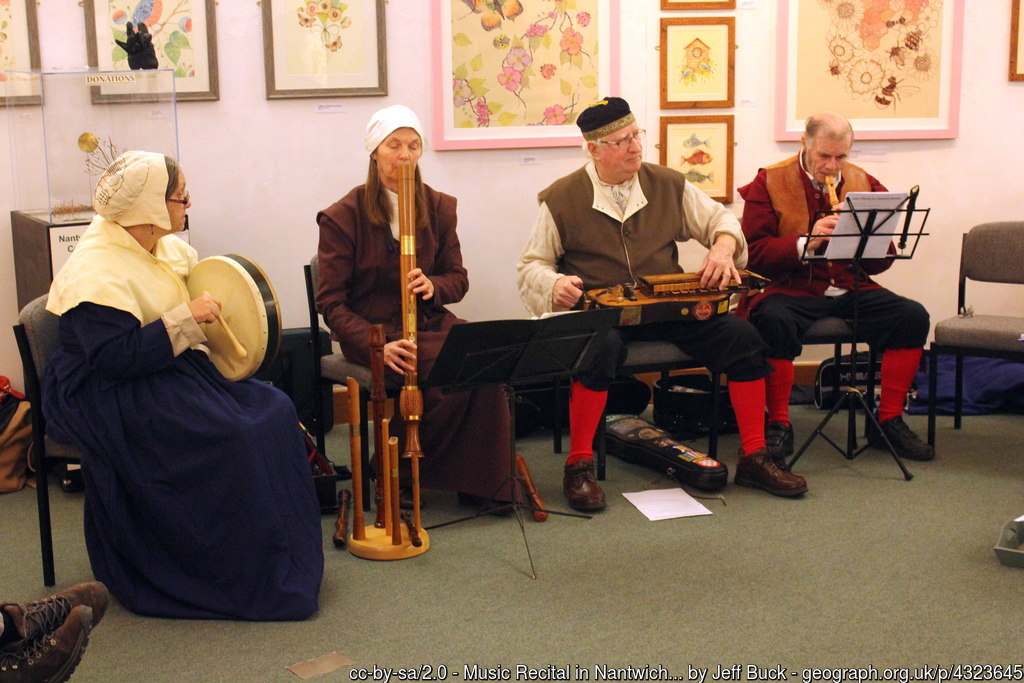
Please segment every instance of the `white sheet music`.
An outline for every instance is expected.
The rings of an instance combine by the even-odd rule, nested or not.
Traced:
[[[651,521],[693,516],[710,515],[714,513],[697,501],[681,488],[647,490],[638,492],[623,492],[623,496],[628,500]]]
[[[861,258],[871,259],[886,258],[893,234],[902,228],[901,217],[905,217],[905,213],[896,213],[895,209],[903,207],[909,195],[905,192],[850,192],[846,196],[841,208],[844,212],[839,214],[839,219],[825,252],[825,257],[830,260],[847,259],[854,257],[860,242],[861,226],[866,226],[870,210],[877,211],[871,234],[868,240]]]

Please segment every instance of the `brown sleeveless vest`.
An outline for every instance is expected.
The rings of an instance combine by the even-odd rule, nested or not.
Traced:
[[[811,206],[806,197],[804,182],[806,175],[801,167],[798,155],[766,167],[766,186],[774,209],[778,217],[779,236],[803,235],[807,233],[816,207]],[[841,169],[843,181],[839,196],[841,202],[849,191],[871,191],[871,186],[866,173],[863,169],[847,162],[842,162]]]
[[[644,163],[638,172],[638,181],[649,203],[623,222],[592,208],[594,198],[593,183],[584,167],[556,181],[538,195],[538,200],[546,204],[552,215],[565,253],[557,265],[560,273],[579,276],[583,281],[585,290],[633,281],[634,276],[683,272],[678,263],[678,250],[675,239],[685,221],[682,210],[682,200],[685,181],[681,174],[665,167]]]

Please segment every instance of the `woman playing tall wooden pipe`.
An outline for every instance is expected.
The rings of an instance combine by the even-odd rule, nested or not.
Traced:
[[[469,288],[456,229],[456,199],[423,183],[418,163],[423,151],[423,130],[416,113],[399,104],[376,111],[366,128],[365,149],[370,154],[367,181],[318,214],[320,279],[316,303],[347,359],[370,366],[369,332],[374,323],[384,324],[387,341],[383,353],[389,384],[400,387],[406,374],[413,370],[426,379],[451,326],[464,322],[444,307],[462,300]],[[508,482],[510,455],[510,419],[506,398],[498,386],[445,395],[437,388],[424,389],[419,433],[423,454],[420,474],[422,487],[459,492],[461,502],[480,504],[489,499],[508,500],[512,494]],[[416,164],[414,181],[416,198],[416,267],[400,274],[400,243],[398,239],[398,169],[400,164]],[[402,287],[417,296],[417,341],[404,339],[402,320]],[[391,425],[391,434],[404,438],[406,429],[398,416]]]

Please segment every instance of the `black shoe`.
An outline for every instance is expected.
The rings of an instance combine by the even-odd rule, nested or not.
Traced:
[[[794,451],[794,431],[791,424],[787,424],[783,422],[770,422],[767,426],[765,432],[766,447],[771,458],[778,466],[783,466],[786,460]]]
[[[897,455],[904,459],[919,461],[928,461],[934,458],[934,449],[922,440],[906,425],[901,416],[897,416],[879,423],[880,430],[874,427],[874,422],[869,422],[868,442],[872,447],[885,450],[889,450],[885,436],[892,445]]]

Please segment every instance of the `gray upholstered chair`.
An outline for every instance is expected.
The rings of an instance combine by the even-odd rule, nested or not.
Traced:
[[[929,348],[928,444],[935,445],[937,362],[939,354],[955,355],[955,393],[954,430],[962,427],[963,382],[963,356],[976,356],[1024,361],[1024,344],[1019,341],[1024,330],[1024,317],[985,315],[974,315],[967,303],[966,284],[967,279],[982,282],[1024,284],[1024,222],[1019,221],[985,223],[976,226],[963,236],[958,287],[958,316],[941,321],[936,325],[934,339]]]
[[[80,463],[83,455],[75,446],[56,441],[47,434],[45,418],[42,409],[43,384],[47,362],[59,343],[59,317],[46,310],[47,295],[43,295],[27,303],[19,315],[19,323],[13,327],[21,359],[27,397],[32,407],[33,442],[31,452],[31,463],[36,473],[36,487],[44,584],[49,587],[55,585],[55,574],[48,485],[48,465],[55,461]]]

